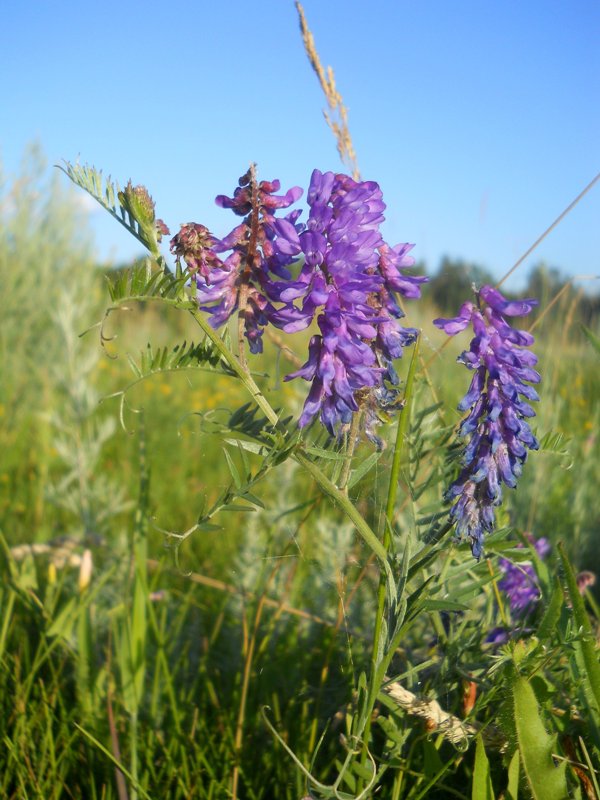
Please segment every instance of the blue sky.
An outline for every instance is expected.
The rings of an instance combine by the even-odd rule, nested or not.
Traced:
[[[600,169],[600,5],[596,0],[472,2],[305,0],[304,8],[323,63],[332,65],[349,113],[349,123],[363,177],[380,182],[388,208],[385,232],[388,242],[415,241],[414,254],[434,270],[443,254],[480,263],[500,277]],[[324,98],[305,56],[293,0],[145,3],[7,0],[3,8],[0,125],[0,154],[7,174],[15,174],[27,143],[39,140],[50,163],[80,158],[123,182],[145,183],[156,201],[157,211],[174,233],[181,222],[202,222],[221,235],[234,226],[233,215],[214,206],[214,195],[231,192],[250,161],[257,161],[261,178],[280,177],[283,187],[306,186],[313,168],[341,170],[333,138],[323,121]],[[520,288],[530,266],[542,260],[570,275],[600,275],[600,183],[519,270],[510,286]],[[91,213],[100,257],[119,261],[136,255],[136,243],[99,209]]]

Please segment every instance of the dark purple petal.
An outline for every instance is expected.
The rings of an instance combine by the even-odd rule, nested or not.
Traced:
[[[298,233],[294,224],[286,219],[276,219],[272,225],[274,231],[277,236],[277,251],[285,255],[298,255],[301,250],[300,239]]]
[[[469,390],[458,406],[459,410],[464,411],[472,406],[481,393],[485,384],[486,375],[485,370],[482,366],[474,373]]]
[[[333,188],[335,177],[334,173],[330,172],[322,173],[316,168],[312,173],[307,196],[307,200],[310,205],[321,204],[325,205],[329,202]]]
[[[438,318],[433,321],[434,325],[443,330],[449,335],[454,335],[466,329],[471,321],[473,309],[472,303],[466,303],[461,307],[458,317],[446,319],[444,318]]]
[[[523,316],[529,314],[534,307],[538,305],[538,301],[534,299],[529,299],[517,301],[509,301],[495,288],[488,286],[484,286],[479,290],[479,294],[491,308],[500,313],[507,316]]]

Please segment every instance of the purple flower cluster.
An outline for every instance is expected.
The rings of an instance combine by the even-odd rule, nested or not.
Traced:
[[[313,170],[308,193],[309,216],[305,225],[298,222],[300,211],[293,211],[283,218],[275,218],[275,210],[289,207],[303,192],[297,186],[282,196],[272,194],[279,189],[279,181],[257,183],[252,167],[239,183],[233,197],[217,196],[217,204],[244,217],[242,223],[223,239],[216,239],[204,226],[189,222],[171,241],[171,249],[179,261],[182,257],[197,283],[199,307],[210,314],[213,327],[223,325],[236,310],[243,316],[245,332],[252,353],[262,351],[262,330],[269,323],[289,333],[306,329],[315,319],[321,332],[310,339],[308,361],[286,380],[301,377],[312,383],[299,423],[302,428],[318,415],[332,436],[340,424],[348,424],[361,403],[384,402],[391,406],[392,387],[399,382],[391,362],[419,335],[417,329],[401,327],[399,320],[404,316],[396,296],[420,297],[420,286],[427,278],[407,276],[401,270],[414,264],[408,243],[391,247],[384,242],[380,230],[385,206],[378,183],[356,181],[345,175]],[[379,442],[373,431],[375,416],[371,415],[370,438]]]
[[[541,596],[537,576],[531,562],[520,562],[516,563],[501,557],[498,564],[503,577],[498,581],[498,588],[505,594],[514,623],[518,620],[525,621],[533,612]],[[504,644],[509,640],[511,631],[504,627],[497,627],[492,629],[486,638],[487,642],[496,645]],[[546,538],[542,537],[535,541],[532,536],[528,536],[540,559],[545,559],[551,548],[550,544]],[[527,628],[520,628],[519,633],[527,632]]]
[[[256,181],[253,166],[240,180],[232,198],[221,194],[216,199],[217,205],[233,210],[236,215],[244,217],[243,221],[222,239],[215,238],[205,226],[194,223],[186,223],[171,241],[171,251],[179,261],[182,257],[196,282],[200,309],[209,313],[211,325],[216,328],[225,323],[238,308],[243,317],[245,333],[252,353],[262,352],[262,332],[273,310],[266,295],[269,281],[269,268],[277,270],[279,263],[272,246],[274,213],[278,209],[287,208],[301,196],[302,190],[296,186],[282,196],[274,195],[280,188],[280,181]],[[293,212],[288,216],[291,221],[296,219],[300,212]],[[222,253],[230,253],[224,259]]]
[[[280,258],[305,259],[297,280],[280,281],[272,284],[272,298],[283,304],[272,318],[273,323],[289,333],[307,328],[316,319],[320,333],[310,338],[308,362],[286,379],[301,377],[312,383],[299,423],[302,428],[317,415],[332,435],[339,424],[347,424],[371,389],[381,392],[385,380],[398,383],[391,360],[401,356],[403,347],[415,341],[418,331],[402,327],[398,321],[404,314],[395,298],[397,293],[409,297],[420,297],[420,286],[427,278],[406,276],[400,271],[415,262],[408,253],[412,245],[402,244],[392,248],[385,244],[380,231],[385,206],[379,185],[371,181],[358,182],[347,176],[314,170],[308,191],[309,217],[305,226],[286,219],[275,221],[274,249]]]
[[[501,557],[499,564],[503,576],[498,583],[498,588],[505,593],[512,613],[515,617],[522,618],[531,612],[540,598],[540,592],[537,577],[533,565],[529,562],[522,562],[514,563]],[[547,539],[543,537],[532,543],[540,559],[544,559],[550,551],[551,547]]]
[[[495,519],[494,508],[502,503],[502,483],[514,489],[529,450],[538,449],[538,443],[525,419],[536,415],[527,401],[539,400],[537,393],[530,384],[540,382],[540,374],[533,369],[538,357],[527,349],[534,341],[532,334],[511,327],[504,317],[525,316],[538,302],[534,300],[508,301],[498,290],[484,285],[477,294],[478,305],[467,301],[455,318],[434,320],[434,324],[452,336],[471,325],[475,335],[468,350],[462,353],[458,360],[474,373],[469,390],[459,405],[459,410],[469,412],[460,425],[459,435],[467,439],[463,454],[463,468],[458,478],[448,491],[447,498],[454,502],[450,514],[459,538],[465,537],[470,541],[473,555],[478,558],[482,556],[484,534],[493,529]]]

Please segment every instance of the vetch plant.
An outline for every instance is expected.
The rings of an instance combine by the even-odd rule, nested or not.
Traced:
[[[323,797],[366,798],[393,773],[394,797],[400,797],[402,748],[416,730],[403,718],[376,716],[376,704],[394,702],[410,716],[423,718],[458,748],[480,730],[477,721],[464,725],[432,700],[422,699],[391,676],[416,676],[427,667],[413,662],[416,641],[429,638],[426,620],[432,618],[439,639],[450,638],[441,616],[469,610],[463,601],[491,583],[494,574],[479,560],[503,540],[500,532],[493,534],[503,486],[515,488],[528,452],[540,446],[528,423],[539,380],[531,333],[510,326],[509,319],[529,314],[535,300],[514,301],[488,285],[475,289],[475,300],[464,302],[457,317],[434,322],[450,336],[473,326],[474,338],[459,359],[474,375],[459,409],[466,414],[456,431],[463,442],[461,471],[446,494],[452,504],[448,520],[437,490],[444,473],[439,469],[419,483],[414,478],[422,461],[452,442],[452,429],[426,432],[424,423],[438,408],[416,409],[419,377],[418,328],[403,326],[403,301],[418,299],[426,278],[412,274],[411,244],[388,245],[380,234],[386,206],[378,183],[315,168],[307,185],[308,214],[303,222],[301,209],[292,207],[303,194],[298,186],[280,194],[279,181],[260,181],[252,164],[231,196],[219,195],[217,204],[242,218],[222,239],[199,222],[185,223],[169,242],[175,265],[171,268],[160,251],[160,239],[168,232],[145,188],[130,184],[121,193],[91,168],[66,164],[66,174],[89,192],[149,249],[149,260],[112,281],[110,312],[150,298],[191,315],[203,333],[201,342],[148,351],[133,366],[136,383],[162,369],[173,371],[196,368],[241,382],[250,402],[233,411],[218,431],[231,481],[211,505],[201,507],[196,523],[183,533],[166,532],[169,543],[178,545],[196,531],[211,533],[221,512],[261,509],[261,488],[289,458],[297,463],[294,472],[312,479],[328,501],[352,523],[380,568],[368,674],[360,669],[355,677],[356,695],[345,720],[344,755],[333,783],[324,783],[314,771],[319,748],[309,756],[310,768],[277,733],[266,708],[262,718],[293,759],[313,792]],[[312,328],[306,361],[285,380],[301,378],[310,384],[298,420],[273,405],[248,362],[246,351],[258,359],[270,329],[280,338]],[[547,753],[541,768],[531,755],[530,742],[519,727],[514,738],[499,731],[484,736],[485,746],[506,748],[526,759],[530,785],[540,785],[549,769],[557,793],[566,787],[564,771],[555,770]],[[260,599],[247,652],[235,733],[235,759],[229,793],[236,798],[242,776],[237,760],[243,749],[255,641],[259,641],[262,604]],[[537,655],[498,662],[518,712],[535,714],[539,729],[544,726],[523,674],[538,670]],[[405,502],[417,502],[422,492],[435,499],[436,511],[404,531],[398,523],[399,496],[407,485]],[[389,458],[385,505],[373,493],[359,507],[351,493]],[[377,430],[382,418],[398,418],[395,443],[383,453],[388,433]],[[445,536],[452,528],[471,545],[474,561]],[[487,786],[490,765],[480,744],[476,766]],[[413,346],[404,386],[398,375],[399,360]],[[363,437],[370,441],[368,455],[358,459],[354,450]],[[562,595],[556,594],[551,613],[561,614]],[[485,668],[479,668],[477,679],[485,686]],[[486,639],[480,627],[470,636]],[[140,685],[135,709],[143,705]],[[368,575],[369,558],[359,581]]]

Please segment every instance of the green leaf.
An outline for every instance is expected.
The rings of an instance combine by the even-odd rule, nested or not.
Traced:
[[[116,278],[107,276],[109,294],[113,303],[122,304],[135,300],[142,301],[162,301],[183,308],[196,308],[196,302],[186,296],[185,288],[190,276],[187,272],[172,273],[166,268],[151,269],[150,263],[146,261],[118,274]]]
[[[213,532],[222,531],[224,526],[210,522],[209,521],[202,520],[197,523],[197,531]]]
[[[478,734],[476,742],[476,748],[472,788],[472,800],[495,800],[490,772],[490,767],[483,742],[482,736]]]
[[[363,670],[359,676],[357,684],[357,697],[356,706],[358,710],[354,718],[354,723],[353,732],[358,733],[362,732],[369,712],[368,701],[369,692],[368,691],[368,682],[366,674]]]
[[[247,456],[244,448],[241,441],[237,440],[237,447],[239,456],[243,466],[244,474],[246,480],[251,480],[251,469],[249,460]]]
[[[517,748],[514,753],[508,767],[508,783],[506,793],[506,800],[518,800],[518,795],[520,771],[520,763],[519,752]]]
[[[444,766],[439,754],[438,750],[430,739],[425,739],[423,742],[424,770],[425,778],[431,778],[437,775],[442,771]]]
[[[259,455],[264,455],[266,451],[265,444],[260,444],[260,443],[241,440],[230,438],[225,438],[224,440],[227,444],[236,445],[241,449],[248,452]]]
[[[242,482],[238,471],[231,457],[225,447],[223,450],[229,471],[232,477],[236,489],[240,490],[242,486]]]
[[[88,739],[93,743],[96,748],[101,752],[114,764],[117,769],[121,771],[130,782],[132,786],[136,789],[145,800],[152,800],[143,787],[119,760],[117,760],[111,752],[97,739],[90,733],[76,722],[73,722],[74,726]]]
[[[306,453],[321,459],[343,462],[345,459],[345,454],[313,446],[306,446],[305,451]]]
[[[542,721],[537,701],[533,689],[527,680],[516,672],[515,667],[511,667],[511,676],[510,683],[512,692],[514,724],[520,758],[530,791],[534,800],[564,800],[569,796],[566,781],[566,762],[562,762],[557,768],[554,764],[552,754],[555,750],[556,737],[548,734]]]
[[[73,630],[79,611],[76,598],[70,598],[55,617],[47,630],[47,636],[50,637],[58,636],[68,641],[72,637]]]
[[[236,431],[257,441],[267,444],[272,447],[275,442],[281,443],[273,426],[266,416],[258,415],[258,408],[252,406],[248,403],[246,403],[231,414],[230,418],[224,427],[224,432]],[[247,442],[242,442],[237,446],[241,446],[253,452],[247,445]],[[280,420],[280,426],[285,426],[287,420]],[[288,441],[285,446],[292,445]]]
[[[261,499],[252,493],[248,491],[239,496],[245,500],[260,508],[264,509],[265,506]]]
[[[558,457],[566,463],[560,465],[565,469],[570,469],[573,462],[571,454],[568,448],[570,438],[565,436],[562,432],[549,431],[539,438],[539,450],[544,453]]]
[[[559,620],[564,603],[564,597],[561,585],[559,579],[556,577],[553,591],[548,605],[537,630],[537,636],[542,641],[551,639],[556,630],[556,626]]]
[[[112,184],[110,177],[105,179],[101,171],[86,165],[75,164],[65,161],[64,166],[56,165],[70,180],[89,194],[107,211],[153,254],[156,248],[155,242],[149,241],[148,234],[135,218],[127,211],[121,199],[119,187]]]
[[[359,467],[351,472],[347,485],[348,490],[351,488],[357,483],[374,467],[381,457],[382,452],[374,452],[361,463]]]
[[[210,343],[189,343],[185,341],[170,348],[166,347],[154,350],[149,342],[145,351],[141,352],[138,363],[129,354],[127,357],[135,378],[121,390],[106,396],[104,400],[111,398],[119,398],[120,406],[119,415],[122,427],[126,430],[125,417],[126,397],[129,391],[139,383],[154,375],[175,372],[185,370],[191,370],[214,373],[230,377],[234,375],[221,360],[219,355]]]

